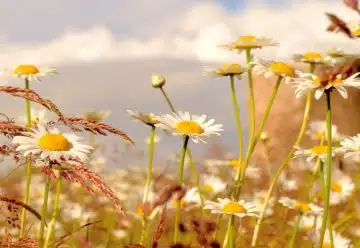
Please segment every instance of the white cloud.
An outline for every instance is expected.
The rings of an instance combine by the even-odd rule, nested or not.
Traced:
[[[154,58],[171,58],[199,60],[205,63],[239,59],[236,55],[218,48],[217,45],[235,39],[237,35],[248,34],[271,37],[279,40],[281,46],[277,48],[270,48],[260,52],[259,55],[267,57],[278,58],[288,57],[293,53],[309,50],[318,50],[323,51],[332,47],[338,47],[350,51],[358,51],[360,47],[359,41],[350,40],[343,36],[326,32],[327,20],[323,11],[329,11],[354,20],[358,16],[338,1],[330,3],[325,0],[313,0],[311,1],[293,1],[280,8],[273,5],[265,5],[260,2],[249,2],[246,9],[235,12],[228,12],[216,3],[206,2],[201,2],[187,8],[181,8],[180,13],[175,12],[171,15],[167,15],[163,21],[164,25],[153,27],[154,34],[145,38],[137,38],[133,37],[118,39],[116,34],[109,28],[103,25],[95,26],[87,30],[67,30],[56,39],[38,44],[16,43],[11,43],[4,41],[1,45],[0,64],[9,65],[28,62],[40,64],[47,64],[51,65],[98,61]]]

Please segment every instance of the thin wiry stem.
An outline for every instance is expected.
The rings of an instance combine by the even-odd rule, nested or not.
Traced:
[[[320,230],[319,242],[318,247],[322,247],[324,239],[326,229],[326,225],[330,223],[330,214],[329,210],[330,206],[331,179],[332,165],[332,126],[331,103],[331,89],[325,91],[326,95],[326,115],[327,137],[327,157],[325,182],[324,201],[324,212],[321,229]],[[330,238],[332,234],[330,229],[329,231],[330,231],[330,234],[329,232]],[[333,242],[331,238],[329,239]],[[333,244],[332,242],[332,246],[333,248]]]
[[[297,217],[293,230],[289,244],[289,248],[294,248],[296,239],[296,236],[299,229],[299,226],[301,218],[302,217],[301,212],[300,212]]]
[[[260,228],[265,216],[265,212],[274,189],[283,170],[286,168],[296,149],[294,148],[300,144],[305,133],[308,121],[310,117],[310,113],[312,98],[312,92],[310,92],[307,97],[306,106],[305,108],[303,121],[301,126],[300,131],[294,145],[285,158],[279,168],[275,174],[267,193],[262,210],[260,214],[260,218],[259,218],[255,227],[253,236],[252,241],[252,247],[256,247],[257,241],[259,236]]]
[[[50,184],[50,177],[47,177],[46,175],[45,180],[44,195],[42,207],[42,211],[41,213],[42,217],[41,222],[39,234],[39,247],[43,246],[42,245],[44,232],[44,229],[46,221],[47,213],[48,199]]]
[[[25,164],[26,176],[25,190],[24,199],[24,203],[27,204],[29,203],[30,185],[31,184],[32,164],[30,154],[26,159],[26,166]],[[31,114],[30,102],[27,98],[25,101],[25,107],[27,122],[27,126],[30,131],[32,125]],[[26,210],[24,209],[23,208],[21,216],[20,233],[20,238],[24,236],[25,227],[26,215]],[[30,89],[29,81],[26,77],[25,82],[25,89],[28,90]]]
[[[189,136],[185,136],[180,159],[178,171],[178,185],[180,185],[181,186],[183,182],[183,174],[185,158],[186,153],[189,139]],[[181,208],[180,201],[177,201],[176,208],[176,210],[174,222],[174,235],[173,240],[175,245],[176,244],[178,240],[179,227],[180,217],[180,212]]]
[[[147,203],[149,193],[152,176],[153,159],[154,155],[154,146],[155,130],[155,126],[151,126],[150,138],[149,149],[148,162],[148,166],[146,184],[143,199],[143,204]],[[143,214],[142,217],[142,227],[141,244],[144,244],[144,242],[146,238],[146,232],[148,225],[147,220],[145,214]]]

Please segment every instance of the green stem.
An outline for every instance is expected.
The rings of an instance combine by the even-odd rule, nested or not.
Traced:
[[[296,146],[299,146],[305,133],[308,121],[310,117],[310,113],[312,98],[312,92],[310,92],[307,97],[306,106],[305,108],[303,121],[297,138],[294,144],[294,145],[285,158],[279,168],[275,174],[267,193],[262,210],[260,214],[260,218],[259,218],[255,227],[251,245],[254,247],[256,246],[261,226],[262,223],[264,219],[266,209],[274,189],[282,172],[285,169],[293,155]]]
[[[150,185],[152,177],[153,158],[154,156],[154,148],[155,128],[156,130],[155,126],[151,126],[150,138],[148,160],[148,166],[146,184],[143,199],[143,203],[146,203],[148,199],[149,189],[150,191]],[[145,215],[143,213],[142,218],[142,229],[141,242],[140,242],[142,245],[145,239],[147,227],[148,225],[147,220]]]
[[[57,179],[56,188],[56,192],[53,209],[52,218],[45,240],[45,242],[43,248],[47,248],[49,245],[50,241],[50,237],[51,237],[58,214],[59,210],[59,206],[60,198],[62,187],[62,179],[61,174],[60,174]]]
[[[298,233],[300,221],[302,216],[301,213],[299,213],[296,220],[293,230],[289,244],[289,248],[294,248],[295,243],[296,239],[297,231]]]
[[[228,248],[234,248],[235,246],[234,247],[235,229],[235,215],[232,215],[230,219],[230,228],[228,234]]]
[[[187,149],[187,152],[189,160],[190,167],[191,167],[194,179],[194,182],[198,190],[201,202],[201,206],[204,211],[204,200],[200,186],[199,181],[199,174],[197,171],[190,149]],[[172,112],[176,113],[176,110],[170,99],[162,86],[160,89],[168,105]]]
[[[213,240],[216,240],[218,231],[220,228],[221,222],[223,215],[224,214],[219,214],[216,221],[216,226],[219,228],[216,228],[214,233],[213,234]]]
[[[229,234],[232,227],[232,219],[230,218],[228,222],[227,230],[225,236],[223,243],[223,247],[222,245],[223,248],[228,248],[229,240]]]
[[[240,112],[239,114],[239,109],[234,82],[234,77],[232,74],[230,77],[230,86],[231,90],[232,102],[234,110],[234,114],[236,123],[237,130],[239,142],[239,160],[238,158],[239,165],[237,168],[237,174],[240,173],[242,160],[243,160],[243,145],[244,147],[243,141],[244,143],[243,135],[243,131],[241,123]]]
[[[189,136],[185,136],[180,159],[178,171],[178,182],[179,186],[182,186],[183,182],[183,174],[185,158],[186,153],[189,139]],[[178,201],[176,205],[176,211],[174,223],[174,235],[173,240],[174,244],[176,244],[178,240],[178,236],[179,230],[178,231],[180,219],[180,209],[181,211],[180,205],[180,201]]]
[[[332,127],[331,104],[331,89],[325,91],[326,97],[326,115],[327,137],[327,148],[326,173],[325,180],[326,178],[324,197],[324,212],[321,229],[320,228],[320,233],[319,246],[317,247],[322,247],[327,223],[330,224],[330,210],[329,212],[330,204],[331,181],[332,163]],[[329,234],[331,239],[331,237],[332,233],[330,232]],[[333,248],[333,244],[332,242],[332,246]]]
[[[41,214],[42,215],[41,222],[40,230],[39,235],[39,247],[42,247],[43,237],[44,233],[44,229],[47,217],[47,209],[48,199],[50,184],[50,177],[46,176],[45,183],[44,191],[44,195],[42,207]]]
[[[255,126],[256,122],[255,117],[255,102],[254,91],[253,82],[251,65],[250,64],[252,61],[251,49],[246,49],[246,58],[247,66],[249,66],[249,68],[247,72],[248,76],[248,81],[250,98],[249,100],[251,121],[250,128],[250,132],[248,148],[248,151],[255,137]]]
[[[275,86],[269,100],[263,117],[261,121],[260,126],[255,138],[252,140],[247,152],[245,159],[245,161],[242,167],[241,174],[236,176],[238,177],[235,179],[241,182],[244,180],[245,174],[247,168],[252,154],[260,138],[261,134],[263,131],[265,125],[268,118],[276,96],[282,81],[282,77],[280,76],[279,76]]]
[[[160,87],[160,89],[164,97],[172,112],[176,113],[176,111],[171,101],[170,100],[170,99],[163,88],[164,87]]]
[[[25,165],[26,177],[25,190],[24,199],[24,203],[28,205],[29,203],[29,198],[31,179],[31,173],[32,175],[31,166],[32,166],[30,154],[26,159],[26,167]],[[26,99],[25,104],[26,115],[27,121],[27,126],[30,131],[32,126],[31,114],[30,101]],[[21,216],[20,233],[20,238],[24,236],[25,227],[26,213],[26,209],[24,208],[23,207]],[[25,78],[25,89],[28,90],[30,89],[29,80]]]

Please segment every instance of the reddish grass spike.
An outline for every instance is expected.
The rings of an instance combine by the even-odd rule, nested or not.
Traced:
[[[59,121],[70,127],[70,128],[79,130],[80,129],[76,126],[79,126],[84,130],[91,132],[95,134],[99,134],[104,136],[108,136],[106,132],[112,133],[121,137],[128,142],[132,144],[135,144],[133,140],[126,134],[122,131],[114,128],[106,124],[102,123],[98,123],[92,120],[87,120],[89,119],[82,118],[59,116]]]
[[[350,38],[354,38],[353,37],[350,30],[345,22],[341,19],[335,15],[331,13],[325,13],[328,18],[329,19],[331,23],[330,28],[330,30],[329,30],[329,26],[328,29],[329,31],[335,31],[338,29],[338,30],[346,35]]]
[[[58,115],[59,119],[63,117],[63,115],[57,106],[51,101],[47,99],[45,99],[41,97],[34,91],[30,89],[26,89],[17,87],[9,86],[0,86],[0,92],[3,92],[11,95],[15,97],[19,97],[30,101],[35,102],[43,106],[49,110],[49,111],[53,112]]]
[[[358,0],[343,0],[343,3],[350,8],[358,12],[359,12],[358,5]]]
[[[158,244],[158,242],[163,234],[166,217],[166,208],[163,208],[161,214],[158,218],[157,227],[156,226],[156,231],[153,236],[152,243],[152,248],[157,248]]]
[[[41,220],[41,215],[35,210],[31,207],[22,202],[18,201],[19,200],[9,198],[4,196],[0,196],[0,201],[2,201],[12,205],[16,207],[22,207],[24,208],[31,213],[38,219]]]
[[[17,135],[21,135],[22,133],[27,131],[27,128],[17,125],[12,122],[8,121],[0,121],[0,133],[1,133],[7,137],[11,138]]]

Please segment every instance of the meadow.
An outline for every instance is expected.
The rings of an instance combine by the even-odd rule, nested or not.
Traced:
[[[9,80],[23,81],[24,87],[0,86],[0,93],[25,101],[24,116],[16,117],[9,113],[1,113],[0,130],[4,140],[0,147],[1,162],[12,168],[0,180],[0,247],[45,248],[52,247],[125,247],[129,248],[158,247],[187,248],[194,247],[214,248],[255,247],[296,247],[339,248],[360,247],[359,195],[360,134],[353,136],[340,132],[333,122],[334,95],[339,95],[346,100],[352,96],[347,90],[360,90],[360,56],[331,47],[325,54],[314,51],[297,54],[287,61],[267,60],[255,56],[256,50],[274,47],[281,50],[281,43],[267,37],[244,35],[217,47],[245,57],[247,64],[225,63],[216,68],[206,68],[198,72],[214,81],[221,77],[229,80],[223,89],[229,91],[228,101],[233,105],[226,112],[235,124],[237,137],[236,154],[214,149],[208,158],[199,157],[192,149],[196,146],[206,146],[209,138],[216,136],[221,140],[224,126],[205,113],[178,110],[167,91],[171,85],[162,74],[149,75],[149,84],[168,107],[168,114],[146,113],[133,109],[127,109],[128,117],[134,121],[134,126],[148,130],[149,136],[144,138],[148,148],[145,154],[148,163],[140,166],[108,168],[109,158],[98,141],[100,136],[116,136],[125,147],[116,153],[126,154],[129,148],[137,145],[124,130],[105,124],[110,111],[98,110],[89,111],[83,116],[66,116],[58,105],[49,98],[40,95],[32,89],[32,84],[50,81],[52,77],[61,77],[61,73],[54,68],[25,64],[3,70],[1,76]],[[301,125],[295,136],[295,141],[290,147],[273,147],[271,134],[266,132],[266,122],[272,117],[271,112],[281,87],[292,87],[294,100],[304,102]],[[160,133],[178,141],[178,150],[166,166],[153,166],[155,156],[162,151],[156,149]],[[346,22],[333,14],[327,13],[330,23],[328,30],[355,40],[360,37],[360,23]],[[256,114],[258,94],[254,93],[254,74],[275,82],[260,119]],[[240,79],[247,84],[248,103],[245,107],[249,118],[243,120],[240,110],[238,92]],[[315,101],[323,103],[323,120],[311,120],[310,116]],[[277,149],[286,150],[286,156],[273,161],[272,152]],[[357,1],[343,1],[347,6],[359,12]],[[255,150],[262,148],[262,162],[258,164]],[[50,112],[56,115],[55,119],[48,118]],[[304,138],[312,141],[304,143]]]

